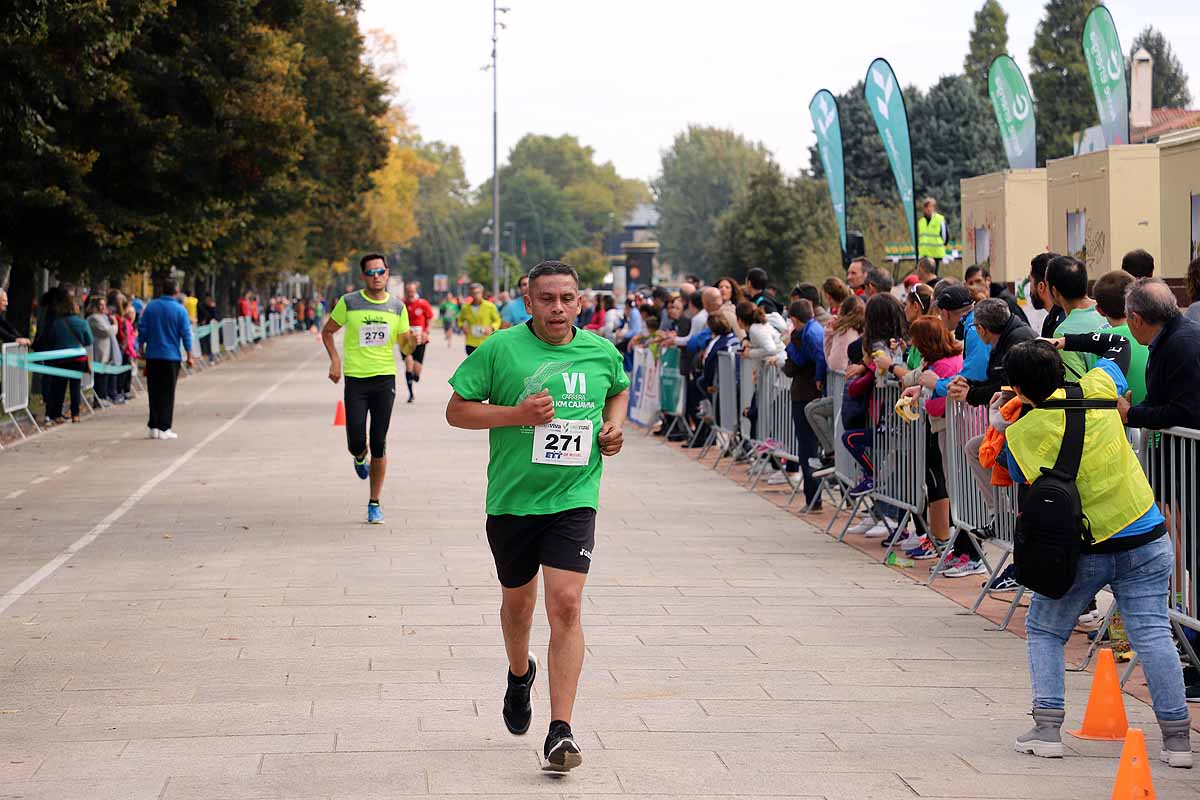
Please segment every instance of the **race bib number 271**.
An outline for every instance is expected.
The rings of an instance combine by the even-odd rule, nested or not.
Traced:
[[[555,419],[548,423],[534,427],[533,456],[533,463],[546,464],[558,466],[585,466],[589,463],[593,440],[592,432],[593,426],[591,420],[563,420]]]

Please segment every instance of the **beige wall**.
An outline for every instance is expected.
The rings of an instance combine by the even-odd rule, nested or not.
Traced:
[[[1190,207],[1192,195],[1200,195],[1200,132],[1195,132],[1173,141],[1160,143],[1160,201],[1162,224],[1162,255],[1156,253],[1156,272],[1164,278],[1184,278],[1190,255],[1192,233]]]
[[[1120,266],[1121,257],[1130,250],[1142,248],[1159,257],[1161,250],[1160,194],[1158,148],[1152,145],[1113,146],[1100,152],[1048,161],[1047,167],[1049,244],[1053,251],[1069,255],[1067,223],[1068,213],[1083,211],[1087,217],[1084,240],[1089,275],[1094,279]]]
[[[960,186],[963,231],[961,240],[964,244],[963,268],[976,264],[976,228],[986,228],[990,235],[990,271],[994,280],[1002,282],[1017,282],[1027,273],[1029,260],[1034,254],[1045,251],[1048,242],[1047,221],[1046,169],[1028,169],[999,172],[962,180]]]

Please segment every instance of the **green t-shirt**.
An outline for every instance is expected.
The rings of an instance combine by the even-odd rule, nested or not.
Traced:
[[[403,300],[386,294],[383,300],[370,300],[363,290],[341,296],[330,315],[331,319],[345,329],[343,344],[343,372],[348,377],[363,378],[396,374],[394,346],[401,335],[409,331],[408,314]]]
[[[439,314],[443,328],[451,328],[456,320],[459,310],[459,306],[455,303],[447,301],[439,305]]]
[[[1086,309],[1073,309],[1055,330],[1054,337],[1060,338],[1068,334],[1092,333],[1107,328],[1108,323],[1094,307]],[[1078,383],[1080,378],[1094,367],[1098,357],[1093,354],[1064,351],[1060,354],[1064,363],[1067,367],[1065,378],[1067,382]]]
[[[1127,374],[1127,379],[1129,390],[1132,394],[1131,404],[1137,405],[1143,402],[1146,396],[1146,373],[1149,351],[1148,347],[1139,343],[1133,336],[1127,323],[1110,329],[1108,332],[1125,338],[1131,343],[1131,362]]]
[[[581,507],[597,508],[602,467],[597,439],[602,423],[605,400],[628,388],[630,382],[624,371],[622,357],[611,342],[590,331],[576,329],[571,342],[557,347],[538,339],[528,323],[493,333],[460,365],[449,382],[458,395],[469,401],[485,401],[503,406],[515,406],[531,395],[547,389],[555,400],[556,420],[589,420],[592,424],[591,453],[585,466],[566,466],[534,462],[534,429],[529,427],[505,427],[491,429],[486,510],[489,515],[530,515],[555,513]]]

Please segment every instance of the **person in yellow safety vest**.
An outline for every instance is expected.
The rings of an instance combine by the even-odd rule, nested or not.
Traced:
[[[917,219],[917,229],[919,253],[918,258],[931,257],[940,265],[946,253],[946,245],[949,240],[947,225],[944,216],[937,212],[937,201],[931,197],[926,197],[922,204],[922,216]]]
[[[470,285],[470,304],[463,306],[458,315],[458,324],[464,330],[466,337],[466,352],[468,356],[492,334],[501,327],[501,319],[497,306],[484,298],[484,287],[477,282]]]
[[[1091,541],[1082,541],[1074,581],[1064,596],[1056,599],[1034,592],[1026,621],[1035,726],[1016,740],[1015,750],[1042,757],[1060,758],[1064,755],[1060,731],[1065,715],[1064,645],[1088,603],[1104,585],[1110,586],[1142,665],[1162,737],[1161,760],[1173,767],[1191,768],[1190,727],[1183,676],[1173,639],[1166,600],[1174,562],[1173,545],[1152,489],[1129,442],[1116,407],[1086,410],[1082,451],[1076,482],[1082,512],[1090,525]],[[1066,433],[1066,411],[1039,407],[1047,401],[1066,398],[1066,369],[1059,351],[1092,353],[1099,360],[1078,382],[1084,399],[1114,401],[1125,394],[1132,349],[1128,340],[1114,333],[1072,333],[1061,339],[1028,341],[1010,349],[1004,360],[1007,377],[1025,407],[1021,417],[1006,429],[1007,465],[1014,482],[1019,486],[1054,468]]]

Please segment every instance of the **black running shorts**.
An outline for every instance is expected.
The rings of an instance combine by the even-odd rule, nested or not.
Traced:
[[[411,355],[416,363],[423,363],[427,346],[425,343],[417,346],[416,347]]]
[[[584,574],[588,573],[595,541],[596,510],[589,508],[574,508],[566,511],[542,515],[488,515],[486,529],[500,584],[506,588],[517,588],[525,585],[537,575],[540,565]]]

